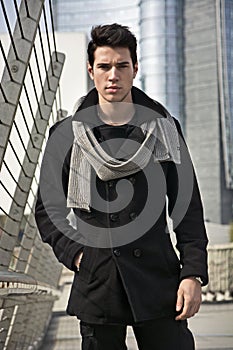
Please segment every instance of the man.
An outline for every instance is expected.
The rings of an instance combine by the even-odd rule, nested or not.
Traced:
[[[36,221],[43,240],[51,245],[59,261],[75,272],[74,280],[67,310],[70,315],[75,315],[81,320],[82,350],[125,350],[126,325],[132,325],[139,350],[194,350],[193,336],[187,327],[186,319],[198,312],[201,301],[201,285],[208,284],[206,247],[207,240],[203,219],[203,211],[197,183],[190,158],[177,120],[171,117],[165,108],[132,85],[138,70],[136,39],[127,27],[116,24],[93,27],[91,34],[92,38],[88,46],[88,72],[95,86],[79,103],[75,114],[56,124],[51,129],[42,165],[40,185],[36,207]],[[167,227],[167,211],[172,219],[180,258],[175,254]],[[75,215],[75,227],[71,226],[67,218],[71,209]]]

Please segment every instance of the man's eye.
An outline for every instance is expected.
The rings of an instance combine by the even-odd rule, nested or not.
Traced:
[[[108,65],[99,65],[99,68],[106,70],[110,68],[110,66]]]
[[[127,64],[123,64],[116,67],[119,69],[124,68],[126,68],[129,66]]]

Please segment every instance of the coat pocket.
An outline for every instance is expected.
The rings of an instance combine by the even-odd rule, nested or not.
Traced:
[[[166,259],[169,271],[174,275],[175,274],[179,274],[180,272],[181,267],[180,266],[180,261],[175,251],[170,238],[170,235],[165,233],[164,236],[165,245],[164,243],[165,250],[164,254],[165,254]]]
[[[89,247],[90,246],[85,246],[83,251],[83,255],[81,261],[79,271],[79,278],[88,283],[93,277],[93,273],[95,269],[96,264],[97,248]]]

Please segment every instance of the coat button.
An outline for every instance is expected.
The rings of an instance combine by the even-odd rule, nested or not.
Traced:
[[[118,220],[119,216],[118,214],[110,214],[110,220],[114,222]]]
[[[135,249],[133,252],[133,255],[138,258],[141,257],[142,253],[143,252],[139,249]]]
[[[119,257],[121,254],[120,249],[114,249],[113,253],[114,253],[115,256]]]
[[[137,215],[135,212],[131,212],[129,215],[131,219],[132,220],[136,219]]]
[[[136,181],[135,176],[134,178],[133,176],[129,178],[129,181],[133,184],[135,184]]]
[[[114,181],[110,181],[109,180],[108,185],[110,188],[114,186],[115,182]]]

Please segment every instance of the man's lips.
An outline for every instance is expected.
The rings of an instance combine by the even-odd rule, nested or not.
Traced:
[[[120,87],[116,86],[108,86],[106,89],[107,91],[112,92],[116,92],[121,89]]]

